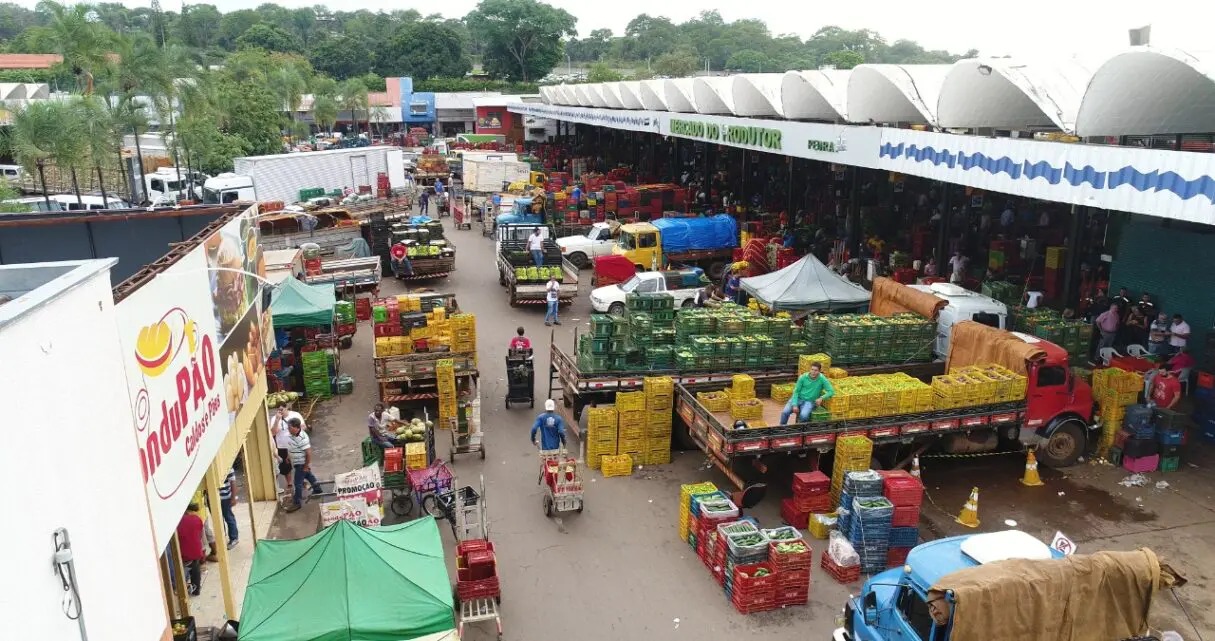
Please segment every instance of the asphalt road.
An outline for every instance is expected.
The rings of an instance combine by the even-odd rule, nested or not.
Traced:
[[[586,641],[617,641],[621,639],[768,639],[772,638],[829,639],[844,600],[860,586],[839,586],[816,566],[826,542],[811,542],[816,558],[809,605],[747,616],[735,612],[694,552],[678,539],[677,507],[680,484],[711,480],[726,488],[727,482],[698,452],[676,453],[672,464],[636,470],[632,477],[606,479],[587,469],[585,512],[549,519],[542,514],[537,455],[528,438],[529,428],[547,392],[546,367],[549,337],[541,308],[511,309],[496,276],[491,240],[474,231],[451,231],[451,219],[444,219],[457,249],[457,271],[431,287],[456,293],[462,309],[477,315],[482,410],[487,456],[484,462],[473,456],[458,457],[453,469],[462,484],[476,484],[483,474],[487,488],[487,505],[500,568],[504,638],[524,640],[576,638]],[[971,532],[951,521],[972,486],[980,486],[981,531],[1007,529],[1006,520],[1048,541],[1057,529],[1071,536],[1084,551],[1152,546],[1192,581],[1178,593],[1205,638],[1215,638],[1215,591],[1210,578],[1215,574],[1215,457],[1209,444],[1173,475],[1154,474],[1149,488],[1126,488],[1117,484],[1126,474],[1107,465],[1083,465],[1069,470],[1070,479],[1046,470],[1046,487],[1026,488],[1017,483],[1023,461],[1007,456],[960,459],[924,459],[929,493],[920,532],[929,538]],[[362,326],[351,349],[342,352],[342,370],[356,378],[355,394],[321,404],[312,419],[317,474],[323,479],[358,466],[366,416],[378,394],[371,370],[371,330]],[[507,342],[522,325],[537,349],[537,409],[504,408],[504,360]],[[582,297],[561,314],[563,323],[551,335],[572,348],[574,327],[589,320],[589,272],[583,272]],[[277,516],[271,537],[295,538],[314,533],[318,520],[314,504],[302,511]],[[1196,639],[1172,595],[1162,594],[1152,614],[1158,625]],[[779,525],[778,500],[770,498],[752,513],[765,525]],[[490,624],[472,624],[464,636],[469,641],[494,638]],[[389,296],[407,291],[399,282],[387,279],[380,292]],[[453,547],[451,531],[443,527],[444,542]],[[1157,489],[1154,482],[1164,479],[1170,487]],[[440,456],[446,451],[440,434]]]

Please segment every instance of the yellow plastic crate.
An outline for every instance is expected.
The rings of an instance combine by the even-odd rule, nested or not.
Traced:
[[[826,372],[828,376],[831,380],[844,379],[848,377],[848,373],[845,369],[838,367],[830,367]]]
[[[819,363],[823,371],[831,370],[832,365],[831,356],[824,353],[815,353],[817,354],[803,355],[799,355],[799,362],[798,371],[799,375],[808,371],[813,363]]]
[[[751,376],[744,374],[737,374],[732,377],[731,397],[735,400],[755,399],[755,384],[754,380]]]
[[[427,451],[425,443],[419,442],[411,442],[405,444],[404,451],[404,462],[407,470],[418,470],[428,468],[428,460]]]
[[[710,412],[721,412],[730,409],[730,401],[724,392],[697,392],[697,400]]]
[[[643,391],[647,396],[660,396],[665,395],[670,397],[673,393],[674,380],[669,377],[664,376],[662,377],[645,377],[643,383]]]
[[[615,407],[609,405],[590,408],[588,411],[588,428],[599,428],[610,427],[614,429],[618,422],[618,414]]]
[[[627,476],[632,474],[633,468],[633,460],[631,456],[627,454],[618,454],[620,455],[604,456],[601,459],[601,471],[604,477],[608,477]]]
[[[811,514],[808,523],[808,531],[814,538],[822,540],[828,539],[831,529],[830,525],[820,522],[815,519],[815,514]],[[830,516],[835,516],[836,512],[832,511],[826,515]]]
[[[640,410],[644,410],[646,406],[644,392],[618,392],[616,395],[616,407],[618,412],[624,412]]]
[[[673,396],[669,394],[657,394],[653,395],[647,395],[646,400],[646,411],[665,411],[670,412],[673,408]]]
[[[783,384],[772,384],[770,392],[770,397],[777,402],[786,402],[791,398],[794,386],[793,382]]]
[[[751,398],[744,400],[735,400],[731,401],[731,416],[737,420],[757,420],[763,418],[763,403],[759,399]]]
[[[631,410],[618,412],[618,425],[620,429],[629,428],[642,428],[647,424],[649,414],[642,408],[641,410]]]

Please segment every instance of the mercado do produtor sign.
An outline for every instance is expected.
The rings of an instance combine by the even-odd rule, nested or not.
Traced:
[[[206,257],[200,246],[116,305],[140,462],[156,539],[161,549],[168,543],[203,476],[224,441],[230,422],[223,393],[224,385]]]
[[[776,151],[783,151],[783,131],[779,129],[739,124],[718,123],[711,121],[676,119],[669,119],[669,130],[671,135],[692,138],[705,141],[736,146],[752,147],[765,150]]]

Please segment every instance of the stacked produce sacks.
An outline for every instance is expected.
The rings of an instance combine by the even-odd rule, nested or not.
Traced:
[[[645,398],[647,419],[646,434],[646,448],[642,456],[642,463],[652,465],[667,464],[671,459],[671,449],[673,406],[673,380],[668,377],[648,377],[644,379],[643,387]]]
[[[809,527],[810,514],[831,512],[830,479],[820,471],[794,473],[792,487],[793,497],[781,501],[781,515],[785,523],[796,528],[805,529]]]
[[[894,567],[903,565],[911,549],[919,543],[918,526],[924,491],[922,482],[904,470],[880,471],[883,481],[883,494],[894,507],[890,533],[890,546],[887,554],[886,567]]]
[[[588,425],[585,438],[586,456],[587,464],[594,469],[600,469],[602,456],[613,456],[617,454],[618,429],[618,415],[615,407],[610,405],[588,408]]]

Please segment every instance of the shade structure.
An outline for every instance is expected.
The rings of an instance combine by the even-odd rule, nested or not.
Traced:
[[[299,540],[262,540],[257,543],[243,605],[239,639],[243,641],[400,641],[438,638],[454,628],[453,596],[440,536],[434,519],[425,518],[394,526],[366,528],[342,520],[310,537]]]
[[[831,270],[811,254],[798,261],[780,270],[763,275],[741,279],[741,287],[752,297],[775,310],[818,311],[836,311],[861,309],[869,305],[870,293],[862,287],[849,281]]]
[[[335,291],[332,284],[316,285],[308,285],[294,278],[287,278],[272,292],[271,301],[272,318],[276,327],[320,327],[332,324],[336,299]]]

